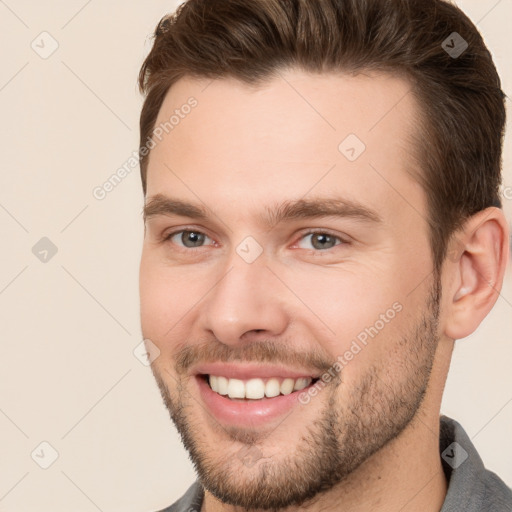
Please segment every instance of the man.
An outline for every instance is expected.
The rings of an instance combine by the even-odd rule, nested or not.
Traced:
[[[508,229],[499,201],[501,149],[505,118],[504,97],[492,59],[474,25],[457,7],[440,0],[189,0],[157,26],[153,47],[140,72],[140,87],[147,94],[141,116],[141,171],[145,201],[145,235],[140,273],[142,331],[152,359],[152,370],[165,403],[197,470],[198,480],[169,511],[242,511],[246,510],[475,512],[512,510],[512,492],[493,472],[487,471],[461,425],[439,413],[454,341],[472,333],[492,308],[501,288],[508,257]]]

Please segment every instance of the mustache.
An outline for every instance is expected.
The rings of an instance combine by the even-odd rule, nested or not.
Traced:
[[[270,363],[286,366],[297,366],[306,370],[319,371],[323,373],[330,369],[335,360],[330,358],[318,350],[303,352],[295,351],[289,345],[272,341],[251,342],[234,347],[215,340],[195,345],[189,345],[182,348],[177,352],[175,366],[177,374],[186,374],[193,365],[217,362]]]

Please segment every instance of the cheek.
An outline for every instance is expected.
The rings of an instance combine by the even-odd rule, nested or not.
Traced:
[[[407,312],[405,296],[400,290],[400,284],[397,280],[383,277],[389,275],[389,271],[377,274],[373,269],[359,267],[357,271],[322,269],[308,273],[296,273],[294,291],[307,307],[301,304],[302,315],[297,311],[296,315],[306,332],[310,332],[313,340],[320,343],[333,362],[330,374],[343,374],[344,389],[355,389],[360,386],[362,376],[371,374],[374,369],[389,365],[390,354],[395,353],[399,341],[410,324],[410,316]]]
[[[165,351],[165,347],[174,346],[174,340],[185,340],[190,334],[193,322],[196,317],[200,301],[212,285],[204,276],[200,277],[199,273],[193,269],[182,267],[172,267],[166,264],[156,255],[143,254],[140,267],[139,283],[141,324],[144,337],[150,339],[159,346],[160,350]]]
[[[143,254],[141,262],[139,280],[141,324],[144,336],[159,344],[174,323],[173,321],[177,314],[182,313],[180,305],[184,305],[183,290],[179,283],[176,272],[171,272],[169,268],[166,268],[152,256]]]
[[[321,333],[327,344],[326,350],[335,357],[343,353],[349,348],[351,341],[380,319],[380,315],[386,313],[397,299],[397,292],[384,281],[378,282],[375,273],[360,267],[356,270],[347,267],[334,269],[319,268],[315,271],[290,273],[286,281],[294,283],[293,290],[300,301],[299,306],[303,311],[302,319],[309,319],[309,329],[315,332]]]

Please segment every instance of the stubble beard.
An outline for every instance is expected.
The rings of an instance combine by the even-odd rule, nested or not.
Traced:
[[[440,282],[435,279],[426,304],[425,313],[394,346],[392,357],[400,357],[404,371],[397,375],[387,375],[382,365],[372,367],[362,376],[357,387],[351,390],[343,404],[337,403],[337,393],[343,385],[343,377],[324,388],[315,400],[326,394],[325,404],[318,417],[307,425],[297,444],[279,456],[265,457],[265,439],[272,434],[221,428],[215,429],[224,442],[230,441],[233,448],[227,448],[222,456],[213,457],[211,448],[204,437],[205,421],[198,422],[202,411],[198,414],[199,405],[179,382],[172,396],[162,377],[153,366],[152,369],[164,402],[188,452],[203,487],[221,501],[248,510],[277,510],[304,505],[339,484],[375,453],[401,434],[418,412],[428,386],[438,340],[437,326],[439,314]],[[247,447],[248,453],[260,453],[262,458],[249,465],[240,455],[240,444]]]

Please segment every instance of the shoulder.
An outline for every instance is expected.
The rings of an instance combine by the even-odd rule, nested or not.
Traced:
[[[173,504],[166,508],[157,512],[200,512],[203,500],[204,492],[202,487],[198,481],[197,481],[192,484],[184,495],[177,501]]]
[[[482,502],[484,505],[486,510],[494,512],[512,512],[512,490],[493,472],[485,469],[481,474],[481,484]]]
[[[444,505],[441,512],[512,512],[512,490],[496,474],[485,467],[472,441],[459,423],[449,417],[441,416],[440,448],[442,463],[448,483],[448,489]]]

